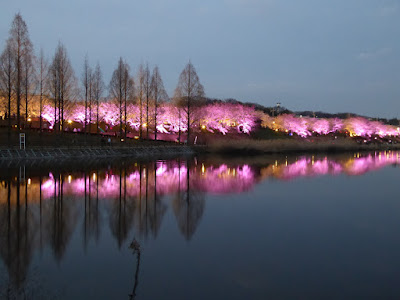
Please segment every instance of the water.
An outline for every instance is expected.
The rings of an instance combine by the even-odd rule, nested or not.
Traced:
[[[236,159],[211,158],[177,159],[168,161],[79,163],[53,166],[34,165],[2,166],[0,178],[0,298],[26,299],[398,299],[400,292],[398,281],[400,274],[400,231],[399,170],[400,152],[379,152],[330,156],[303,156]],[[134,238],[140,249],[130,247]]]

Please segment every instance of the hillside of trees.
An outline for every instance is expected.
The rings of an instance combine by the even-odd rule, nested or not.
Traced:
[[[308,111],[294,112],[280,105],[266,107],[256,103],[245,103],[232,98],[223,100],[207,98],[194,65],[189,61],[180,75],[173,95],[168,95],[164,87],[160,71],[157,65],[150,69],[148,63],[138,65],[136,74],[133,74],[131,66],[121,57],[117,62],[109,83],[104,82],[100,62],[92,65],[88,56],[82,59],[82,70],[77,74],[71,64],[66,46],[60,41],[51,59],[47,60],[43,50],[36,51],[30,39],[28,28],[21,15],[17,12],[11,25],[8,38],[0,57],[0,107],[1,125],[8,128],[8,138],[12,130],[18,132],[26,128],[32,128],[60,133],[71,131],[89,134],[113,134],[121,138],[134,137],[140,139],[163,139],[167,133],[173,136],[175,141],[193,143],[199,133],[218,133],[224,135],[231,133],[249,134],[257,128],[267,127],[275,131],[304,136],[317,132],[326,133],[337,131],[349,132],[353,135],[360,133],[366,135],[398,134],[399,120],[375,119],[348,113],[334,114]],[[325,120],[323,130],[317,119]]]

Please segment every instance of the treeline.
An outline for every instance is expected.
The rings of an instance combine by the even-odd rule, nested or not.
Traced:
[[[18,12],[14,18],[3,50],[0,57],[0,108],[7,123],[9,139],[13,125],[19,132],[33,116],[39,116],[39,130],[42,131],[45,121],[51,123],[53,131],[61,133],[68,127],[67,120],[78,121],[83,124],[83,133],[91,133],[90,126],[96,122],[96,129],[99,134],[99,122],[107,122],[113,126],[118,125],[119,137],[126,137],[128,131],[134,130],[138,132],[139,139],[148,138],[150,131],[157,140],[157,130],[177,133],[181,142],[181,132],[185,132],[185,138],[190,144],[192,131],[206,130],[212,132],[228,133],[231,128],[236,127],[238,132],[249,133],[253,127],[259,126],[257,122],[264,119],[285,115],[323,119],[347,119],[359,116],[350,113],[334,114],[307,111],[293,112],[278,104],[274,107],[265,107],[256,103],[245,103],[232,99],[220,100],[205,97],[204,89],[193,65],[189,62],[181,72],[174,94],[170,97],[165,90],[159,68],[155,66],[151,71],[147,63],[139,65],[136,74],[132,74],[132,69],[123,58],[119,58],[108,85],[104,81],[100,64],[91,65],[87,56],[83,59],[83,68],[77,76],[70,62],[66,48],[60,41],[51,60],[47,60],[42,50],[36,54],[25,22]],[[396,119],[376,119],[364,118],[370,120],[398,126],[400,122]],[[296,132],[291,126],[284,125],[281,129]],[[108,113],[107,109],[113,111]]]
[[[85,57],[81,76],[77,76],[70,62],[66,48],[60,41],[51,60],[47,60],[42,50],[36,55],[29,34],[27,26],[21,15],[17,13],[14,17],[4,49],[0,57],[0,95],[3,101],[1,110],[5,112],[4,117],[8,120],[9,136],[13,124],[19,131],[25,125],[33,111],[33,105],[38,103],[35,113],[40,119],[40,130],[43,130],[43,108],[45,104],[51,104],[54,110],[54,131],[64,132],[65,126],[65,112],[76,101],[84,101],[85,110],[84,115],[84,133],[89,128],[92,116],[96,116],[97,126],[99,122],[99,102],[106,97],[118,104],[119,122],[120,135],[126,135],[128,129],[127,120],[127,106],[134,103],[140,107],[139,128],[139,138],[143,137],[144,130],[148,133],[150,120],[157,125],[158,108],[161,104],[171,100],[164,87],[159,69],[156,65],[151,72],[148,64],[138,66],[138,73],[133,75],[130,67],[124,59],[120,58],[107,86],[104,82],[99,62],[93,69],[89,62],[89,58]],[[192,126],[194,122],[193,113],[194,108],[204,103],[204,89],[193,65],[190,61],[181,73],[171,102],[179,108],[179,118],[184,118],[187,125],[187,140],[189,141]],[[16,120],[14,125],[11,120],[14,115]]]

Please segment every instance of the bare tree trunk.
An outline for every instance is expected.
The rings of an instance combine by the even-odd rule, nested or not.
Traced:
[[[142,119],[143,112],[142,109],[142,98],[141,95],[139,99],[140,113],[139,130],[139,139],[141,140],[143,139],[142,128],[143,124]]]
[[[151,97],[153,98],[154,102],[154,139],[157,140],[157,135],[158,131],[157,126],[158,125],[157,120],[158,114],[158,110],[160,102],[164,102],[168,100],[168,96],[164,88],[164,86],[157,66],[155,66],[153,70],[153,72],[151,80]]]
[[[8,140],[10,143],[11,135],[11,89],[9,89],[8,92]]]
[[[87,122],[88,124],[87,115],[88,108],[89,88],[89,83],[90,69],[88,61],[88,57],[87,55],[85,56],[84,65],[83,77],[82,79],[85,92],[85,107],[84,126],[84,134],[86,137],[87,133]]]
[[[191,64],[189,64],[188,84],[187,99],[187,144],[190,144],[190,118],[191,110],[190,112],[191,96],[192,96],[191,93]]]
[[[54,97],[55,108],[54,115],[55,121],[55,131],[57,131],[57,127],[60,132],[63,133],[65,128],[64,119],[64,111],[66,103],[70,98],[72,94],[75,90],[76,82],[73,70],[70,62],[68,58],[66,48],[60,43],[59,43],[51,65],[50,70],[52,77],[50,82],[51,86],[50,92],[54,94],[50,96]],[[57,114],[57,104],[58,106],[58,117]],[[58,118],[58,125],[57,122],[57,116]]]
[[[148,64],[146,65],[145,74],[145,82],[146,100],[146,139],[149,139],[149,106],[150,80],[150,74],[148,66]]]
[[[40,63],[39,70],[39,92],[40,96],[39,101],[39,133],[42,134],[42,117],[43,99],[43,95],[44,71],[44,56],[42,48],[41,50],[39,60],[39,65]]]
[[[89,87],[89,118],[88,122],[89,128],[89,134],[91,133],[91,129],[92,115],[92,104],[93,100],[92,83],[92,75],[90,76]]]
[[[20,114],[21,96],[21,61],[20,57],[21,57],[20,51],[21,53],[20,46],[21,48],[20,44],[18,44],[17,55],[17,79],[16,86],[17,106],[17,131],[20,132],[21,123],[20,118]]]
[[[181,142],[181,110],[182,109],[178,108],[178,114],[179,122],[179,126],[178,141],[180,145]]]
[[[11,46],[9,41],[8,41],[4,50],[0,57],[0,90],[7,91],[7,95],[8,105],[6,113],[6,116],[8,120],[8,140],[10,144],[11,137],[11,107],[13,84],[12,80],[13,78],[13,55]]]
[[[119,74],[119,94],[120,112],[120,139],[122,136],[122,126],[123,122],[122,121],[122,71],[122,57],[120,60],[120,64],[119,69],[120,67]]]
[[[100,98],[103,91],[104,85],[102,78],[101,70],[100,67],[99,63],[97,63],[92,77],[93,93],[94,98],[96,102],[96,134],[99,134],[99,110]]]
[[[29,66],[25,65],[25,76],[24,80],[25,90],[25,126],[26,126],[28,119],[28,98],[29,82],[28,75],[29,77],[28,71],[28,67]],[[25,64],[27,63],[26,61]]]
[[[154,140],[157,140],[157,118],[158,100],[158,87],[155,87],[154,92],[154,102],[155,100],[154,107]]]
[[[118,100],[119,106],[119,110],[120,138],[125,137],[126,139],[127,129],[127,100],[130,87],[131,83],[129,76],[129,67],[127,63],[125,63],[120,57],[117,68],[114,71],[110,83],[110,96]],[[124,133],[125,131],[124,136],[122,136],[122,131],[123,123],[125,127]]]
[[[124,139],[126,140],[127,134],[127,81],[126,83],[127,78],[124,78]],[[125,75],[124,77],[127,75],[125,73]]]
[[[98,136],[99,132],[99,99],[97,99],[96,102],[96,133]]]
[[[59,121],[61,124],[61,132],[64,133],[64,103],[65,101],[64,96],[64,92],[62,92],[61,103],[61,116]]]
[[[200,81],[194,68],[190,61],[181,73],[177,87],[175,91],[175,97],[178,102],[178,106],[180,106],[180,101],[186,101],[186,105],[181,105],[186,106],[187,118],[187,143],[191,144],[190,138],[191,130],[191,125],[193,117],[192,114],[192,110],[193,106],[198,105],[202,102],[198,101],[203,97],[204,93],[204,89],[200,82]]]
[[[57,87],[58,83],[59,82],[55,81],[54,94],[54,122],[53,129],[55,133],[57,130],[57,110],[58,94],[58,89]]]

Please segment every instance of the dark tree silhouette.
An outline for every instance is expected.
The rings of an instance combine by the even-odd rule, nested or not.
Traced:
[[[201,193],[192,188],[192,185],[190,181],[190,165],[188,161],[187,165],[186,184],[186,189],[183,193],[180,188],[181,184],[181,179],[179,176],[179,186],[177,194],[172,203],[173,208],[178,224],[178,226],[181,232],[188,241],[194,234],[201,219],[204,211],[205,205],[205,201],[203,193]],[[182,182],[184,179],[182,177]]]
[[[20,110],[24,84],[24,66],[28,65],[31,60],[33,56],[33,49],[32,44],[30,40],[27,26],[21,15],[18,12],[15,16],[11,26],[10,33],[10,37],[8,41],[13,55],[13,68],[14,72],[13,81],[13,85],[16,98],[17,120],[17,127],[20,131],[21,123],[21,114]]]
[[[49,93],[54,102],[54,122],[55,130],[59,129],[62,133],[64,130],[64,108],[67,103],[73,98],[77,90],[76,80],[73,69],[67,54],[67,51],[63,44],[59,43],[57,48],[52,62],[49,69]],[[58,110],[58,122],[59,122],[57,127],[57,108]]]
[[[43,107],[43,98],[45,91],[45,84],[47,80],[48,74],[48,69],[47,62],[44,56],[43,49],[41,49],[40,52],[38,60],[38,75],[37,82],[38,80],[39,98],[39,131],[42,132],[43,124],[42,114],[44,113],[42,111]]]
[[[92,77],[92,86],[93,98],[96,104],[96,133],[99,133],[99,105],[104,89],[104,84],[102,76],[102,72],[99,63],[97,63]]]
[[[7,97],[8,125],[8,140],[10,140],[11,132],[11,106],[13,90],[13,84],[14,84],[13,80],[14,76],[13,63],[13,54],[11,44],[9,40],[8,40],[5,48],[3,52],[0,57],[0,89],[2,96]]]
[[[179,79],[178,84],[175,91],[175,98],[179,106],[185,107],[185,111],[187,120],[187,143],[190,144],[190,134],[192,125],[194,118],[193,113],[194,111],[194,107],[199,105],[204,96],[204,89],[200,82],[199,78],[193,65],[189,62],[183,70],[180,75]]]
[[[87,133],[88,117],[88,113],[89,103],[91,95],[92,75],[92,71],[89,65],[88,56],[86,55],[85,57],[82,76],[82,82],[84,90],[85,97],[84,102],[85,100],[85,109],[84,126],[84,130],[85,134]],[[89,132],[90,130],[90,119],[89,121]]]
[[[117,68],[114,71],[110,83],[110,96],[117,100],[119,105],[120,127],[120,137],[122,137],[123,124],[124,126],[124,135],[126,139],[127,127],[127,120],[126,116],[127,112],[127,103],[128,99],[133,92],[134,84],[133,80],[129,74],[129,65],[120,58]]]
[[[137,101],[139,105],[139,138],[142,139],[143,137],[143,102],[145,95],[145,72],[144,68],[142,64],[140,64],[138,70],[136,78],[136,83]]]
[[[157,118],[159,111],[159,105],[164,102],[168,101],[168,96],[166,91],[165,90],[158,66],[156,66],[153,70],[152,76],[151,79],[151,98],[153,99],[154,103],[154,114],[153,118],[154,128],[154,140],[157,140]]]
[[[149,68],[147,63],[146,66],[144,70],[144,85],[143,83],[144,88],[144,92],[146,100],[146,139],[149,139],[149,109],[151,89],[151,81]]]
[[[35,86],[34,84],[35,72],[34,63],[36,59],[36,58],[33,53],[33,47],[31,43],[24,56],[23,63],[23,86],[25,102],[25,122],[28,120],[29,116],[28,107],[28,103],[31,99],[31,98],[34,93]]]

